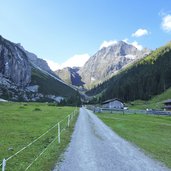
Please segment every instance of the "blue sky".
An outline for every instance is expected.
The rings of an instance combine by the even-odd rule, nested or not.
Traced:
[[[8,0],[0,0],[0,34],[5,38],[17,43],[21,43],[28,51],[35,53],[38,57],[46,59],[60,64],[73,63],[73,56],[75,63],[83,61],[96,52],[105,40],[107,45],[109,41],[112,42],[116,40],[126,40],[130,43],[134,42],[150,49],[154,49],[166,43],[171,40],[171,0],[145,0],[141,1],[133,0],[66,0],[15,0],[16,1]]]

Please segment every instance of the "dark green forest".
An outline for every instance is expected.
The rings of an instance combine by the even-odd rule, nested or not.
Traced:
[[[117,98],[121,99],[125,101],[132,101],[137,99],[146,100],[150,99],[153,96],[159,94],[163,92],[168,88],[171,87],[171,43],[170,41],[167,45],[157,49],[147,56],[139,61],[135,63],[131,66],[125,69],[110,79],[99,85],[93,89],[87,92],[87,95],[89,95],[93,96],[97,94],[101,93],[101,95],[100,100],[104,100],[113,98]]]

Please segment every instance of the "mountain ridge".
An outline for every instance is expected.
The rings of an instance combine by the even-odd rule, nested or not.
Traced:
[[[75,74],[78,78],[81,86],[87,89],[90,89],[108,79],[111,77],[121,69],[135,61],[138,60],[143,57],[150,53],[150,50],[147,49],[139,50],[135,47],[134,46],[123,41],[119,41],[115,44],[107,47],[104,47],[96,52],[95,54],[90,57],[88,61],[84,64],[84,66],[79,69]],[[58,70],[54,72],[63,80],[66,80],[66,76],[67,78],[67,82],[71,83],[72,85],[71,76],[70,78],[71,72],[68,71],[66,74],[66,69],[61,69],[63,70]]]
[[[27,51],[19,44],[14,43],[7,40],[0,35],[0,96],[6,99],[18,101],[18,100],[31,101],[44,100],[42,99],[50,100],[54,100],[68,98],[77,94],[77,90],[73,87],[67,84],[54,74],[49,67],[46,61],[39,58],[34,54]],[[49,82],[53,83],[53,85],[47,83]],[[43,78],[44,82],[40,80]]]
[[[71,67],[73,68],[69,67],[64,67],[66,68],[60,69],[55,71],[55,74],[62,80],[68,84],[78,87],[83,86],[84,84],[81,80],[81,78],[79,74],[78,73],[79,69],[80,71],[80,67]]]
[[[88,95],[93,96],[97,95],[97,93],[99,98],[100,96],[100,101],[101,101],[112,98],[119,98],[123,100],[124,101],[133,101],[139,99],[143,100],[147,100],[151,98],[155,95],[159,94],[163,92],[167,89],[171,87],[171,57],[170,59],[171,53],[171,42],[169,42],[169,43],[161,47],[150,53],[150,54],[124,69],[120,72],[111,78],[95,88],[87,92]]]

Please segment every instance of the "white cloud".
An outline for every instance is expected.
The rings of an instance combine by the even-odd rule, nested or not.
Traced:
[[[67,60],[63,63],[61,64],[59,64],[51,60],[46,60],[50,68],[54,71],[58,69],[61,69],[67,67],[82,67],[87,61],[90,57],[88,54],[80,54],[78,55],[79,54],[75,55]]]
[[[74,66],[78,67],[82,67],[87,61],[90,57],[89,54],[76,54],[78,55],[74,55],[74,56],[70,58],[65,62],[61,65],[61,68],[68,67],[74,67]]]
[[[169,14],[165,15],[163,15],[161,26],[164,31],[169,32],[171,31],[171,15]]]
[[[110,41],[105,41],[101,44],[99,49],[103,49],[102,48],[110,46],[116,44],[118,42],[115,40],[108,40]]]
[[[133,42],[129,44],[131,44],[137,48],[138,50],[142,50],[143,48],[143,46],[141,45],[136,41]]]
[[[139,37],[144,36],[149,34],[149,31],[145,29],[139,28],[141,29],[138,29],[134,34],[133,32],[132,37]]]
[[[50,68],[54,71],[58,69],[61,69],[67,67],[81,67],[87,62],[90,57],[90,55],[88,54],[77,54],[75,55],[64,62],[65,63],[60,64],[56,62],[55,62],[52,60],[45,59],[47,62]],[[142,50],[143,48],[144,47],[137,42],[138,41],[130,42],[127,38],[123,40],[123,41],[136,47],[137,49]],[[116,40],[113,40],[109,41],[104,41],[100,47],[101,48],[110,46],[117,43],[117,41]]]
[[[130,39],[126,38],[122,40],[124,42],[129,44],[129,40]]]
[[[59,69],[60,65],[59,64],[51,60],[44,59],[46,60],[48,64],[52,71],[53,69],[53,71],[57,70],[58,67]]]

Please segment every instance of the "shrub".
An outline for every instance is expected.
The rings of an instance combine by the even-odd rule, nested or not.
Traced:
[[[41,111],[41,109],[39,108],[35,108],[34,111]]]

